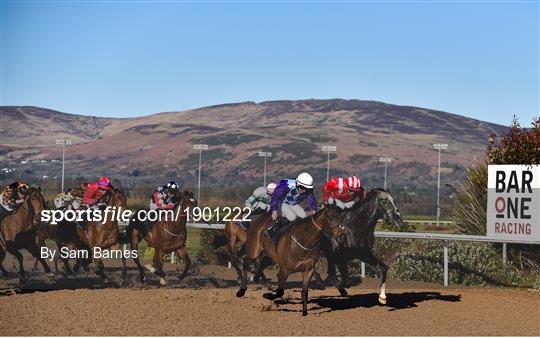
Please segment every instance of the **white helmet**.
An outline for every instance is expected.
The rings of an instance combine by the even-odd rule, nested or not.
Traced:
[[[296,180],[297,185],[299,185],[309,189],[313,188],[313,180],[312,176],[308,173],[306,173],[304,172],[299,175]]]
[[[272,195],[277,185],[275,183],[271,183],[267,185],[266,190],[267,188],[267,193],[268,195]]]

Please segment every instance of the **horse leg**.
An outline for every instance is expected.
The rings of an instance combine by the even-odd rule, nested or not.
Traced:
[[[22,255],[17,248],[14,242],[12,241],[8,241],[10,242],[6,242],[6,250],[16,258],[18,262],[19,266],[19,280],[20,284],[25,284],[28,280],[28,278],[24,269],[23,261],[23,257]]]
[[[308,292],[310,281],[316,269],[312,268],[309,270],[303,271],[302,274],[302,300],[303,306],[302,315],[305,316],[307,315]]]
[[[68,275],[74,275],[74,273],[69,264],[69,261],[67,257],[62,257],[61,255],[61,259],[62,261],[64,266],[65,272]],[[59,253],[61,249],[61,248],[65,246],[65,244],[61,242],[57,241],[56,240],[56,245]],[[55,265],[56,271],[58,271],[57,262],[55,259]]]
[[[189,254],[187,249],[188,248],[184,246],[177,250],[177,254],[181,257],[184,262],[185,266],[183,271],[181,275],[179,277],[179,281],[180,281],[188,275],[188,272],[191,265],[191,259],[189,258]]]
[[[232,234],[228,234],[227,239],[227,243],[229,254],[229,262],[233,268],[237,271],[238,281],[241,281],[242,277],[242,271],[239,266],[238,263],[238,259],[236,255],[235,249],[236,235]]]
[[[269,279],[265,276],[264,271],[269,266],[273,265],[273,262],[268,256],[264,255],[257,261],[256,262],[256,267],[255,274],[253,277],[253,281],[258,284],[260,280],[264,285],[265,285],[269,283]]]
[[[96,274],[101,278],[103,282],[108,282],[107,277],[105,273],[104,264],[102,259],[100,258],[94,258],[96,266]]]
[[[146,281],[146,276],[145,271],[143,267],[140,262],[138,254],[133,256],[133,259],[139,271],[140,276],[140,281],[141,283]],[[132,234],[130,241],[130,246],[132,251],[134,250],[138,252],[138,245],[139,243],[138,238],[138,234]]]
[[[3,277],[7,279],[8,277],[8,272],[3,266],[3,262],[5,258],[6,252],[4,248],[3,248],[1,244],[0,245],[0,272],[2,272]]]
[[[52,277],[53,275],[50,268],[44,258],[42,258],[40,254],[40,250],[37,244],[38,243],[31,241],[26,248],[27,251],[31,253],[34,258],[40,262],[45,272],[45,273],[48,277]]]
[[[155,274],[157,274],[160,278],[160,284],[162,285],[166,285],[167,283],[165,279],[165,274],[163,270],[163,265],[164,251],[160,249],[155,248],[154,254],[153,257],[153,266],[155,270]]]
[[[248,281],[247,274],[250,266],[255,260],[254,258],[250,258],[247,254],[244,258],[242,272],[242,282],[240,288],[237,290],[236,295],[238,297],[242,297],[245,295],[247,288],[247,279]]]
[[[337,267],[340,273],[341,280],[340,282],[335,284],[341,296],[345,297],[349,295],[348,294],[346,290],[346,288],[349,282],[349,275],[348,270],[347,261],[343,260],[337,263]]]
[[[124,254],[122,253],[121,258],[122,266],[122,281],[125,282],[127,281],[127,269],[126,260],[124,256]],[[116,243],[110,248],[116,250],[121,250],[121,245],[120,243]]]
[[[313,274],[313,278],[315,278],[315,281],[317,285],[318,285],[320,290],[324,290],[325,288],[325,282],[322,278],[321,274],[317,271],[315,270]]]
[[[327,261],[327,276],[323,284],[329,286],[334,286],[336,282],[336,265],[335,261],[336,261],[335,255],[332,249],[332,245],[331,240],[324,235],[320,242],[321,244],[321,248]]]
[[[286,270],[280,267],[279,269],[278,276],[278,288],[277,288],[275,293],[269,292],[263,294],[263,297],[270,300],[274,300],[278,298],[281,298],[284,294],[285,285],[289,274]]]
[[[375,266],[379,268],[381,278],[380,287],[380,292],[378,300],[380,304],[385,305],[387,304],[386,289],[386,283],[388,268],[388,266],[374,255],[371,251],[363,256],[365,263]]]

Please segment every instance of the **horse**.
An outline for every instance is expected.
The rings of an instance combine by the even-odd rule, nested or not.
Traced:
[[[46,202],[40,188],[30,187],[27,195],[24,200],[13,213],[4,217],[0,224],[0,232],[4,241],[3,245],[6,251],[12,254],[17,259],[19,266],[19,280],[22,285],[29,280],[24,269],[23,261],[23,257],[19,250],[25,249],[33,255],[41,264],[47,276],[52,278],[53,274],[45,259],[41,258],[41,254],[36,239],[36,226],[40,223],[41,217],[41,213],[46,207]],[[4,274],[5,269],[1,266],[5,256],[5,252],[0,248],[0,265],[1,269]]]
[[[60,252],[61,248],[69,246],[77,250],[84,250],[90,253],[90,247],[80,240],[77,230],[77,226],[75,222],[70,222],[66,220],[61,220],[56,224],[44,224],[44,226],[37,229],[37,240],[38,246],[44,246],[46,238],[54,241],[57,248],[57,252]],[[91,261],[91,257],[85,258],[77,258],[73,270],[69,263],[69,259],[62,254],[60,257],[64,266],[66,276],[67,275],[72,276],[79,272],[81,265],[85,271],[89,271],[89,265]],[[54,260],[56,272],[58,270],[56,257]],[[36,260],[34,268],[37,266],[38,261]]]
[[[323,245],[323,249],[328,261],[328,279],[334,282],[336,273],[336,264],[338,268],[341,276],[341,283],[335,285],[342,296],[347,296],[348,294],[345,288],[349,278],[347,264],[349,260],[358,258],[367,264],[378,267],[380,272],[380,287],[379,302],[383,305],[387,303],[386,291],[386,281],[388,268],[387,264],[375,256],[373,252],[374,236],[375,227],[379,219],[383,218],[384,220],[397,226],[401,229],[403,226],[403,220],[401,214],[395,205],[392,197],[387,190],[377,188],[368,191],[363,199],[357,199],[353,207],[344,211],[344,223],[346,231],[346,240],[338,244],[337,247],[331,248],[331,245]]]
[[[104,222],[100,221],[88,221],[86,227],[86,231],[80,227],[75,227],[79,238],[90,250],[89,258],[92,257],[96,265],[96,273],[103,281],[107,281],[104,269],[104,265],[101,257],[95,257],[96,249],[114,249],[117,253],[121,251],[120,247],[122,238],[118,226],[118,222],[116,218],[110,217],[105,212],[105,217]],[[114,187],[105,194],[104,199],[106,205],[112,207],[117,207],[116,212],[127,209],[127,199],[123,189]],[[122,265],[122,279],[126,281],[127,273],[127,267],[123,251],[121,255]]]
[[[242,227],[238,221],[230,220],[226,222],[225,221],[224,230],[227,241],[227,247],[229,254],[229,259],[230,265],[236,270],[238,277],[239,283],[242,279],[242,271],[239,265],[237,252],[236,248],[238,242],[245,250],[245,242],[246,244],[248,230]],[[261,278],[264,283],[268,283],[268,278],[264,274],[263,269],[260,270],[260,275],[253,275],[253,281],[258,282]],[[257,217],[263,216],[266,212],[262,213],[258,213]]]
[[[310,217],[297,220],[287,226],[275,242],[268,237],[263,235],[264,231],[272,220],[269,215],[265,215],[255,221],[252,228],[248,233],[246,245],[246,253],[243,264],[242,286],[236,292],[236,297],[243,297],[247,289],[247,272],[250,265],[255,261],[257,271],[261,269],[260,256],[263,251],[279,265],[278,278],[278,287],[275,293],[267,292],[263,296],[268,299],[273,300],[283,296],[286,282],[289,275],[296,272],[302,272],[302,297],[303,307],[302,314],[307,316],[307,304],[309,283],[315,271],[315,266],[322,253],[319,247],[319,241],[323,235],[334,237],[342,236],[344,229],[342,222],[342,210],[335,206],[328,205]]]
[[[192,192],[184,191],[172,197],[172,201],[175,205],[172,215],[173,219],[168,214],[165,220],[156,220],[150,230],[146,229],[142,222],[137,218],[132,219],[126,231],[126,241],[129,241],[132,250],[137,250],[139,242],[143,239],[147,242],[149,246],[155,249],[152,261],[152,265],[147,265],[146,268],[159,276],[161,285],[166,285],[165,274],[163,270],[163,259],[165,254],[176,252],[183,260],[185,264],[184,270],[178,280],[182,280],[188,273],[191,263],[186,245],[187,233],[187,214],[186,210],[192,210],[197,206],[197,202]],[[133,259],[139,270],[141,283],[146,281],[146,275],[138,257],[134,255]]]

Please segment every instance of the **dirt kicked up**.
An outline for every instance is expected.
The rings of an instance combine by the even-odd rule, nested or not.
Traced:
[[[12,280],[0,282],[0,306],[2,335],[214,335],[417,335],[540,335],[540,293],[523,290],[493,288],[445,287],[427,283],[392,281],[388,283],[388,305],[382,306],[377,303],[378,282],[374,279],[365,279],[362,283],[351,288],[349,297],[339,297],[336,288],[310,291],[309,316],[302,317],[299,285],[293,277],[283,300],[272,302],[261,297],[267,288],[251,284],[244,298],[235,298],[234,273],[220,266],[202,266],[198,275],[188,277],[179,284],[174,276],[169,277],[170,283],[168,287],[157,287],[157,280],[150,280],[148,284],[143,285],[135,281],[135,271],[131,270],[129,286],[122,286],[114,282],[108,285],[100,285],[98,280],[92,277],[59,278],[55,281],[38,280],[33,276],[34,281],[22,289],[17,288]]]

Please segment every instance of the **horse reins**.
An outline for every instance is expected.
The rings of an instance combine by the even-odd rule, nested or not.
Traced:
[[[309,249],[304,246],[295,238],[293,234],[291,234],[291,237],[295,243],[299,245],[302,249],[306,251],[310,251],[317,247],[319,243],[319,241],[318,241],[314,244],[312,248]],[[317,231],[322,231],[322,227],[315,222],[313,215],[311,217],[312,224],[319,230]]]
[[[161,228],[167,233],[172,236],[176,237],[180,237],[182,236],[182,232],[181,234],[175,234],[163,227],[163,225],[160,225]],[[183,197],[179,203],[178,207],[176,208],[180,207],[180,209],[183,205],[183,204],[185,197]],[[183,212],[185,213],[180,212],[179,217],[181,218],[187,216],[187,213]]]

